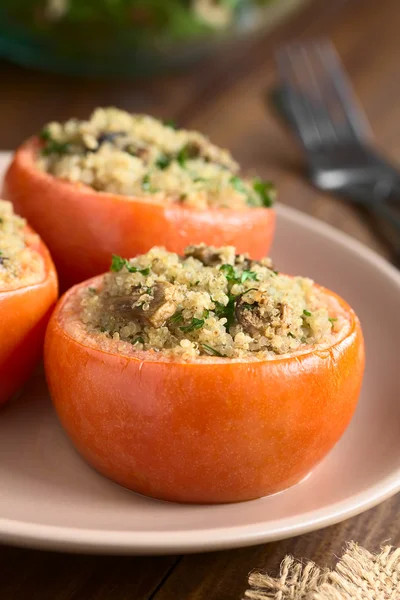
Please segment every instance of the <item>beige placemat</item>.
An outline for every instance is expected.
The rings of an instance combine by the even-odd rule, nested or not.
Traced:
[[[278,578],[272,578],[268,574],[256,571],[250,574],[249,579],[250,589],[245,593],[244,600],[396,600],[400,600],[400,550],[389,546],[382,547],[380,553],[374,554],[352,542],[347,545],[342,556],[333,570],[321,569],[312,562],[302,563],[289,556],[283,560]]]

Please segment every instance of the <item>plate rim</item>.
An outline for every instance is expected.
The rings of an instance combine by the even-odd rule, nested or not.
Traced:
[[[271,521],[265,529],[265,521],[250,525],[229,526],[199,530],[173,531],[123,531],[108,529],[92,529],[50,525],[0,518],[0,541],[7,544],[53,550],[79,552],[89,552],[99,554],[156,554],[187,553],[242,547],[275,541],[304,534],[316,529],[321,529],[357,515],[377,505],[400,491],[400,461],[397,469],[365,490],[344,500],[310,512],[304,513],[302,521],[298,523],[298,517],[276,520],[277,526],[271,528]],[[312,216],[286,205],[276,205],[278,215],[294,223],[298,223],[311,232],[317,233],[346,248],[376,269],[381,270],[395,285],[400,293],[400,272],[383,258],[362,243],[330,225]],[[10,158],[10,152],[0,151],[0,159]]]

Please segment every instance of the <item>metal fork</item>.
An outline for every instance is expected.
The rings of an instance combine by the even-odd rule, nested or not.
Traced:
[[[400,260],[400,172],[372,147],[372,134],[368,122],[356,100],[333,45],[327,41],[313,41],[288,45],[279,49],[276,56],[281,82],[279,101],[280,109],[295,130],[304,148],[312,181],[319,189],[332,191],[363,206],[391,226],[390,241]]]

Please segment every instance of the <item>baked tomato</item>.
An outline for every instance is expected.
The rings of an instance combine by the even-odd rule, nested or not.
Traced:
[[[41,145],[39,138],[33,138],[18,149],[6,176],[3,193],[5,198],[12,201],[17,211],[32,224],[48,245],[56,265],[62,287],[66,287],[107,270],[113,253],[123,256],[133,256],[144,253],[154,246],[165,246],[168,250],[181,253],[187,245],[203,242],[214,246],[235,245],[238,252],[247,252],[253,258],[260,258],[267,255],[272,242],[275,226],[275,211],[271,208],[248,208],[243,210],[219,209],[198,210],[178,204],[158,203],[110,193],[98,192],[83,184],[64,181],[38,169],[35,163],[35,158]]]
[[[0,405],[9,400],[28,378],[41,356],[45,331],[51,312],[57,299],[58,289],[56,272],[48,250],[39,237],[27,226],[25,232],[26,246],[36,255],[40,256],[44,266],[43,275],[37,282],[24,285],[23,278],[12,286],[8,286],[0,290]]]
[[[99,285],[99,277],[71,289],[60,301],[50,321],[45,342],[45,366],[50,393],[62,424],[82,456],[98,471],[123,486],[149,496],[177,502],[217,503],[247,500],[278,492],[302,480],[332,448],[346,429],[355,409],[360,390],[364,366],[364,347],[359,321],[349,306],[331,292],[325,291],[348,317],[347,328],[334,344],[326,349],[311,347],[299,353],[262,360],[229,359],[203,356],[191,362],[168,358],[160,352],[134,350],[132,345],[87,332],[80,319],[80,297],[85,287]]]

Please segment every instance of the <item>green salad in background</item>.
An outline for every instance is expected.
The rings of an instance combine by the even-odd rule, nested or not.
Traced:
[[[0,55],[22,64],[65,73],[83,75],[113,75],[146,74],[165,69],[186,66],[205,55],[216,51],[222,43],[234,42],[246,35],[271,27],[298,6],[308,0],[0,0]]]
[[[175,40],[192,38],[214,30],[222,30],[232,25],[242,12],[252,6],[258,7],[281,0],[14,0],[10,2],[0,2],[0,6],[3,4],[10,16],[30,23],[33,28],[44,30],[49,27],[57,27],[61,29],[66,26],[87,27],[128,29],[141,37],[149,33]]]

